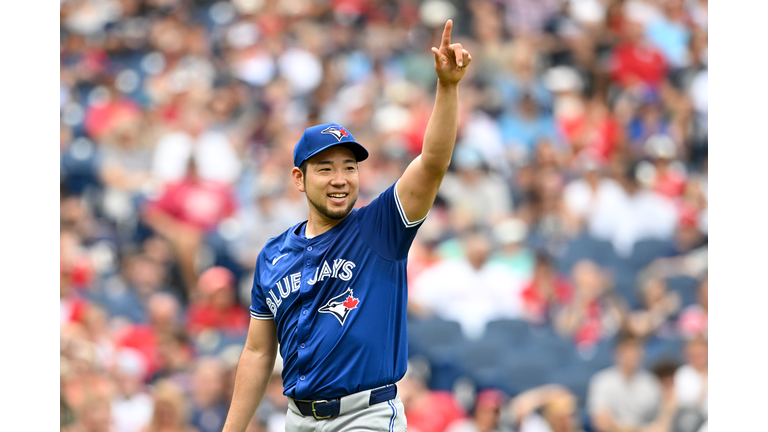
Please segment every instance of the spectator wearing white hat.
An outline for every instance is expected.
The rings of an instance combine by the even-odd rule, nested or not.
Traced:
[[[455,172],[448,172],[445,176],[439,190],[438,195],[447,202],[451,210],[455,226],[460,227],[475,225],[488,226],[511,213],[513,207],[511,193],[507,185],[500,176],[488,170],[480,153],[475,148],[458,146],[455,150],[452,162],[455,168]]]
[[[151,396],[144,387],[144,382],[147,377],[147,370],[146,361],[141,353],[131,348],[122,348],[117,352],[115,364],[113,370],[113,377],[116,384],[116,392],[111,402],[112,418],[116,432],[138,432],[150,422],[152,416],[153,400]]]
[[[491,254],[490,261],[499,263],[505,265],[512,271],[524,278],[530,277],[533,273],[534,265],[534,255],[525,242],[528,232],[527,224],[522,219],[511,217],[503,220],[494,225],[492,229],[493,237],[497,244],[498,249]]]

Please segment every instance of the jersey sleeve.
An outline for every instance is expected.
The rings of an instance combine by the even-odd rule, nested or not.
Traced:
[[[251,294],[251,299],[252,303],[250,307],[250,314],[253,319],[266,320],[274,319],[273,313],[270,309],[261,286],[259,283],[259,262],[262,258],[261,253],[257,262]]]
[[[409,221],[406,215],[396,191],[397,181],[368,205],[360,209],[358,216],[360,228],[360,234],[369,246],[381,256],[386,259],[393,260],[399,260],[407,257],[408,251],[419,228],[427,216],[417,221]]]

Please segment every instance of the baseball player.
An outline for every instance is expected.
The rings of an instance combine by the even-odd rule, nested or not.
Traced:
[[[406,308],[407,302],[406,269],[408,250],[419,227],[429,212],[451,158],[457,131],[458,85],[472,59],[460,44],[450,44],[452,21],[447,21],[439,48],[432,48],[438,80],[436,102],[425,132],[422,154],[409,165],[399,180],[364,208],[354,209],[359,187],[358,164],[369,156],[367,150],[342,126],[332,123],[307,128],[295,147],[292,177],[298,190],[305,193],[309,204],[309,218],[269,241],[258,255],[252,291],[251,320],[246,343],[238,365],[233,397],[224,432],[244,431],[262,398],[275,361],[278,344],[283,361],[284,394],[289,398],[286,431],[405,431],[406,421],[395,383],[405,375],[407,360]]]

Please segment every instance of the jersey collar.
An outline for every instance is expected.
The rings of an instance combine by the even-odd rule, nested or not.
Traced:
[[[308,244],[321,244],[330,241],[351,221],[357,217],[358,208],[353,208],[349,215],[331,229],[321,234],[310,239],[307,239],[304,234],[305,232],[307,222],[306,220],[294,226],[290,229],[289,240],[292,246],[296,246],[302,248]],[[300,235],[295,233],[298,231],[302,234]]]

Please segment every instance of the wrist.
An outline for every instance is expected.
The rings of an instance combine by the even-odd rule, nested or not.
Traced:
[[[437,85],[438,89],[452,90],[456,90],[458,87],[458,82],[452,83],[446,83],[442,81],[438,78]]]

